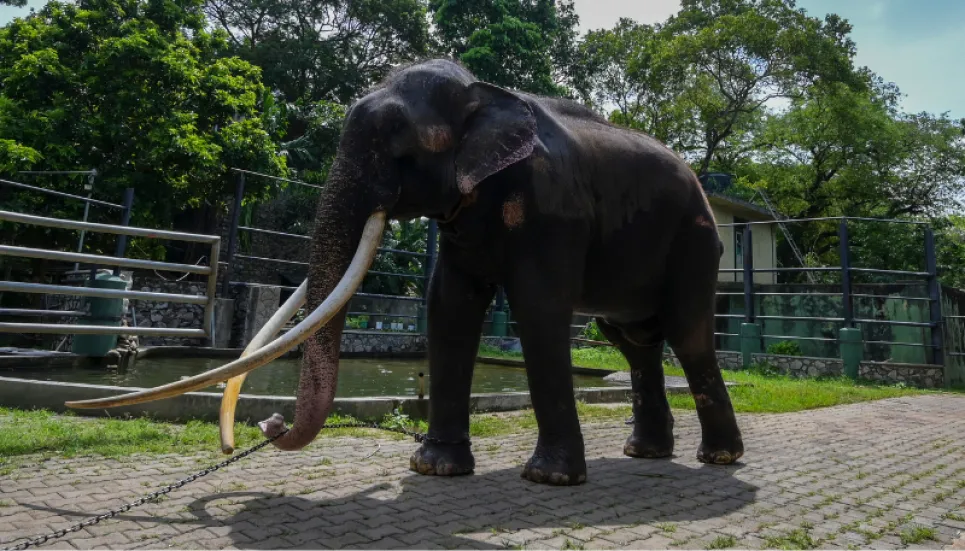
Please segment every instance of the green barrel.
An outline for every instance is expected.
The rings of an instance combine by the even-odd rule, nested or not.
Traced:
[[[123,298],[113,298],[88,297],[88,303],[90,307],[90,317],[84,318],[84,325],[120,326],[123,313]],[[115,348],[117,341],[117,335],[82,335],[73,335],[72,348],[73,353],[86,356],[103,357],[111,350]],[[128,283],[120,277],[109,273],[99,273],[92,282],[88,282],[88,287],[107,289],[125,290]]]

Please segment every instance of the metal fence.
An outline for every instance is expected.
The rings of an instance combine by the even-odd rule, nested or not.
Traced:
[[[321,189],[320,186],[304,182],[236,168],[231,168],[231,172],[235,174],[235,191],[228,230],[227,246],[219,290],[221,296],[228,297],[230,286],[250,283],[245,281],[232,281],[238,259],[259,263],[271,263],[281,265],[307,267],[309,263],[305,261],[244,254],[239,251],[239,232],[245,232],[307,242],[312,239],[309,235],[291,233],[241,224],[242,201],[244,196],[248,177],[264,178],[314,189]],[[437,252],[437,227],[435,221],[429,221],[426,240],[426,252],[411,251],[382,247],[378,249],[378,254],[395,254],[422,259],[423,273],[419,274],[387,272],[371,269],[366,274],[391,278],[412,279],[427,282],[433,268]],[[425,296],[394,295],[357,292],[353,296],[363,298],[384,299],[419,302],[424,308]],[[387,317],[412,320],[418,323],[413,324],[418,331],[424,331],[425,316],[424,309],[417,315],[387,314]],[[374,312],[348,311],[347,316],[371,316]],[[288,290],[295,290],[294,286],[278,286]]]
[[[927,350],[930,363],[941,364],[944,356],[940,287],[937,276],[934,232],[926,222],[856,217],[823,217],[794,220],[787,219],[717,224],[723,235],[729,227],[741,233],[742,266],[720,268],[721,280],[728,274],[736,274],[743,283],[743,292],[720,291],[717,296],[742,296],[744,304],[743,314],[717,314],[718,320],[738,320],[744,323],[785,320],[807,323],[833,324],[840,329],[866,325],[914,327],[929,331],[927,342],[903,342],[895,340],[863,340],[864,347],[915,347]],[[763,266],[755,264],[752,226],[780,227],[782,235],[789,239],[785,224],[818,223],[837,225],[839,264],[834,266]],[[920,271],[854,266],[852,260],[849,224],[859,223],[904,224],[923,229],[924,237],[922,245],[924,268]],[[308,266],[306,261],[245,254],[237,251],[238,235],[242,232],[306,241],[310,241],[310,236],[239,224],[246,177],[267,178],[295,185],[319,188],[312,184],[239,169],[232,169],[237,178],[220,292],[225,296],[230,285],[244,285],[245,281],[231,281],[233,264],[237,259],[283,265]],[[839,311],[821,315],[800,316],[768,315],[757,311],[758,301],[766,297],[835,297],[840,300]],[[861,317],[855,314],[855,301],[877,300],[905,300],[928,305],[928,320],[910,321]],[[856,277],[872,275],[903,279],[903,283],[910,285],[916,281],[927,288],[927,296],[888,295],[853,291]],[[761,290],[762,279],[777,280],[779,274],[807,274],[810,280],[814,274],[836,275],[838,281],[827,285],[833,288],[829,291]],[[425,270],[420,274],[393,273],[371,269],[368,274],[391,277],[427,281],[437,254],[437,230],[434,223],[429,223],[426,252],[380,248],[378,252],[409,255],[423,260]],[[514,337],[516,324],[500,287],[484,321],[484,328],[489,335]],[[762,344],[778,341],[806,341],[839,342],[838,338],[816,335],[806,336],[764,332],[760,337]],[[424,307],[425,296],[386,295],[357,292],[354,296],[418,302]],[[580,333],[587,325],[574,323],[571,327],[573,340],[582,341]],[[388,315],[397,318],[420,318],[419,330],[424,331],[424,308],[418,316]],[[736,332],[716,331],[718,337],[746,338]],[[372,312],[350,311],[347,316],[369,316]]]
[[[928,352],[930,364],[942,364],[944,359],[940,284],[938,278],[934,231],[926,222],[850,217],[825,217],[796,220],[778,220],[719,224],[718,228],[733,228],[741,234],[734,240],[741,243],[743,263],[741,267],[719,269],[721,274],[740,274],[743,284],[743,292],[718,292],[718,296],[743,296],[743,314],[717,314],[718,320],[737,319],[746,324],[754,324],[760,321],[778,320],[830,324],[834,324],[841,328],[853,328],[863,325],[878,325],[922,328],[929,331],[928,342],[908,342],[863,340],[865,346],[892,346],[925,348]],[[834,266],[755,267],[753,233],[750,228],[759,225],[772,226],[777,224],[804,223],[810,222],[837,222],[839,264]],[[923,229],[923,260],[925,269],[921,271],[860,267],[853,266],[849,223],[861,221],[888,224],[905,224]],[[757,300],[768,296],[800,297],[807,296],[839,297],[842,304],[838,315],[814,316],[758,315]],[[841,279],[833,285],[839,289],[832,292],[763,292],[755,288],[755,274],[836,274]],[[928,303],[928,321],[918,321],[863,318],[855,316],[855,301],[866,299],[899,300]],[[918,284],[927,287],[927,297],[853,292],[855,278],[860,275],[872,275],[901,278],[906,285]],[[763,333],[759,336],[762,341],[815,341],[840,342],[838,338],[769,334]],[[739,333],[716,332],[717,337],[749,338]]]
[[[89,273],[92,281],[98,268],[104,266],[114,267],[113,274],[119,276],[121,268],[162,269],[192,273],[207,276],[207,293],[201,296],[51,284],[0,280],[0,292],[142,300],[204,305],[204,320],[202,329],[104,326],[69,323],[34,323],[0,322],[0,333],[113,335],[118,334],[155,336],[202,337],[214,338],[214,303],[216,295],[218,259],[221,237],[133,227],[129,226],[134,194],[131,187],[125,191],[123,204],[116,204],[6,180],[0,180],[0,184],[52,196],[85,202],[85,216],[89,205],[94,205],[121,210],[120,225],[104,224],[48,217],[0,210],[0,221],[51,228],[116,235],[114,256],[59,251],[42,248],[0,245],[0,255],[9,257],[52,260],[75,263],[75,273]],[[209,244],[211,262],[209,266],[190,265],[126,258],[127,238],[132,236]],[[86,318],[88,313],[80,310],[58,310],[11,308],[0,308],[0,315],[20,318],[41,317]]]

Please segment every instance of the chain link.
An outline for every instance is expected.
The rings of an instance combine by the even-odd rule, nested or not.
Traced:
[[[105,513],[89,518],[74,525],[48,534],[30,538],[12,547],[0,549],[0,551],[22,551],[30,547],[43,544],[50,540],[60,538],[68,534],[93,525],[156,499],[172,491],[244,458],[267,445],[287,432],[286,430],[226,460],[198,472],[129,503]],[[323,429],[354,428],[368,428],[398,433],[413,437],[416,442],[422,442],[449,443],[400,427],[385,427],[373,422],[369,423],[357,422],[347,422],[328,425]]]

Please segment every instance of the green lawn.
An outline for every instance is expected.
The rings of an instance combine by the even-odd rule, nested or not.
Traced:
[[[142,419],[127,420],[77,417],[72,415],[60,415],[45,411],[25,411],[0,408],[0,477],[14,471],[19,457],[40,455],[67,457],[78,455],[128,456],[135,453],[174,454],[200,454],[199,461],[221,460],[217,424],[195,421],[184,424],[165,423]],[[926,393],[930,391],[852,381],[844,378],[826,379],[797,379],[755,370],[743,371],[724,371],[724,378],[740,384],[729,389],[736,411],[740,413],[767,413],[790,412],[857,402]],[[471,416],[471,433],[475,436],[493,436],[535,429],[537,424],[531,410],[506,414],[480,414]],[[629,369],[618,351],[611,348],[574,349],[574,363],[581,366],[623,370]],[[604,421],[619,423],[631,415],[630,405],[590,405],[579,403],[579,411],[582,421]],[[237,448],[244,449],[261,440],[260,432],[254,427],[238,424],[235,431]],[[679,410],[694,410],[694,402],[689,394],[673,394],[668,397],[672,407]],[[349,435],[373,435],[373,429],[334,429],[321,432],[321,438]],[[404,417],[388,417],[382,421],[387,427],[402,424],[425,431],[425,422],[414,424]],[[484,347],[481,355],[518,358],[519,354],[508,354]],[[667,375],[684,375],[680,369],[669,365],[665,367]],[[352,420],[332,415],[329,423]],[[406,438],[394,433],[380,433],[387,437]]]
[[[723,379],[740,384],[730,388],[730,394],[736,411],[742,413],[771,413],[790,412],[850,403],[924,393],[926,391],[898,386],[889,386],[852,380],[845,378],[800,379],[756,370],[742,371],[722,370]],[[572,355],[574,366],[622,371],[629,371],[629,366],[618,350],[611,347],[573,349]],[[694,410],[695,406],[692,398],[688,395],[670,395],[668,399],[673,408]],[[480,356],[521,359],[521,354],[502,351],[493,347],[481,346]],[[684,376],[682,368],[665,364],[665,375]]]

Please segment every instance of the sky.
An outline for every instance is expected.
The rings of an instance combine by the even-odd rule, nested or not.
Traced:
[[[946,111],[955,119],[965,118],[965,0],[797,0],[797,6],[806,10],[810,16],[823,18],[826,13],[833,12],[849,21],[853,28],[850,36],[857,46],[856,65],[868,67],[885,80],[896,83],[903,95],[902,108],[909,112],[927,111],[937,115]],[[620,17],[627,17],[641,23],[660,23],[680,9],[680,0],[573,0],[580,18],[582,31],[612,27]]]
[[[832,10],[853,24],[852,38],[857,44],[856,64],[868,67],[883,78],[896,83],[904,96],[902,106],[908,112],[927,111],[936,114],[947,112],[956,119],[965,117],[965,8],[965,0],[798,0],[797,5],[813,16],[822,17]],[[612,27],[620,17],[627,17],[642,23],[661,22],[680,9],[680,0],[574,0],[582,31]],[[0,6],[0,25],[7,23],[12,17],[29,14],[29,9]],[[44,4],[44,0],[30,0],[28,5],[38,8]]]

